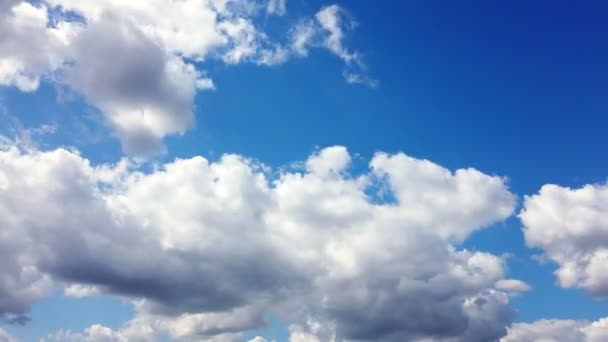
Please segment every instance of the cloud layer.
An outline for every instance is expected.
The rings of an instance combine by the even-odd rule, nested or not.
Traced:
[[[314,153],[303,164],[306,168],[276,172],[244,156],[226,155],[213,163],[199,156],[156,166],[152,172],[143,172],[127,160],[114,165],[93,166],[76,152],[63,149],[43,151],[8,146],[0,153],[0,224],[5,228],[0,236],[1,251],[16,251],[18,258],[0,268],[1,279],[17,279],[23,283],[5,282],[0,293],[3,315],[25,315],[29,306],[44,295],[53,282],[72,284],[65,293],[75,295],[103,293],[125,297],[135,303],[137,315],[115,334],[148,334],[143,339],[165,333],[175,340],[210,339],[239,340],[243,331],[264,325],[264,317],[271,312],[293,325],[294,332],[320,338],[397,341],[429,338],[480,341],[503,336],[514,315],[506,294],[494,288],[494,284],[506,276],[502,258],[488,253],[457,249],[453,244],[463,241],[470,233],[511,216],[516,200],[503,179],[466,168],[452,172],[432,162],[398,154],[377,153],[369,163],[369,172],[357,175],[348,172],[351,156],[343,146],[333,146]],[[389,188],[396,201],[379,203],[374,192]]]

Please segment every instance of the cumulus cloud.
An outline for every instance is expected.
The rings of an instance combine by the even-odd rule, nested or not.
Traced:
[[[363,65],[357,53],[349,51],[344,45],[346,20],[342,9],[335,5],[321,9],[313,19],[302,19],[307,22],[314,22],[314,36],[320,41],[314,44],[305,36],[300,35],[292,44],[284,42],[287,37],[271,37],[258,26],[261,13],[283,16],[286,11],[286,0],[255,1],[251,0],[218,0],[212,1],[190,0],[115,1],[50,0],[43,2],[31,2],[12,0],[2,2],[0,14],[0,31],[4,33],[0,39],[0,85],[16,87],[23,91],[35,91],[43,78],[70,87],[97,108],[121,141],[124,151],[133,156],[146,157],[164,151],[163,138],[170,135],[182,134],[196,123],[193,110],[195,96],[198,90],[215,88],[213,82],[201,68],[208,59],[218,59],[228,64],[249,63],[260,65],[278,65],[314,46],[324,47],[350,65]],[[368,83],[368,76],[350,73],[346,80],[350,83]]]
[[[590,292],[593,296],[604,297],[608,295],[608,225],[608,187],[604,185],[587,185],[578,189],[574,189],[553,185],[544,185],[537,194],[525,198],[524,207],[519,216],[524,226],[524,236],[528,246],[542,249],[546,258],[556,263],[558,267],[555,273],[560,286],[567,288],[577,287],[585,289]]]
[[[514,315],[505,294],[492,288],[506,276],[502,258],[485,252],[462,250],[454,246],[473,232],[511,216],[516,197],[508,191],[505,179],[472,169],[448,170],[432,162],[398,154],[377,153],[370,161],[370,171],[360,174],[349,173],[350,155],[345,147],[335,146],[317,151],[301,164],[305,169],[285,170],[276,176],[259,162],[237,155],[225,155],[213,163],[201,157],[174,160],[145,173],[132,163],[94,165],[74,151],[62,149],[44,151],[7,146],[0,153],[0,178],[5,179],[0,198],[1,251],[19,251],[23,256],[1,266],[2,279],[19,279],[23,284],[0,287],[0,308],[5,315],[23,315],[31,303],[41,297],[51,280],[68,285],[66,293],[76,296],[101,293],[129,298],[137,308],[135,318],[113,333],[99,327],[81,334],[104,334],[118,339],[128,333],[130,342],[141,333],[148,342],[152,336],[168,335],[172,340],[242,340],[242,332],[262,326],[269,311],[293,325],[295,336],[316,336],[320,339],[394,341],[434,338],[482,341],[503,336]],[[380,183],[394,193],[395,203],[377,203],[369,192]]]
[[[503,342],[599,342],[608,340],[608,318],[602,318],[594,322],[570,320],[541,320],[530,323],[515,323],[509,330],[508,335],[499,341]]]
[[[344,71],[343,76],[346,82],[352,84],[359,84],[366,85],[372,88],[374,88],[378,87],[379,83],[378,81],[374,79],[367,75],[358,73],[353,73],[348,71]]]
[[[266,10],[268,14],[274,15],[278,15],[280,16],[285,15],[286,11],[286,0],[268,0],[266,7]]]
[[[65,81],[79,91],[102,111],[121,139],[125,151],[130,154],[144,156],[152,154],[162,149],[161,139],[167,135],[185,131],[194,121],[192,106],[197,86],[204,78],[192,65],[184,63],[181,59],[167,55],[160,47],[146,38],[144,34],[132,25],[121,25],[109,18],[98,22],[89,23],[87,30],[77,37],[73,45],[76,62],[65,70]]]
[[[49,22],[47,7],[41,5],[37,7],[29,3],[15,0],[5,1],[0,3],[0,48],[0,85],[15,86],[23,91],[33,91],[38,88],[41,77],[62,65],[68,53],[68,49],[76,29],[74,23],[64,22],[51,26]]]

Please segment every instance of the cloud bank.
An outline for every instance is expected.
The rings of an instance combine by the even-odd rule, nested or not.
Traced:
[[[100,293],[124,297],[135,304],[137,315],[118,332],[97,326],[85,334],[115,334],[115,340],[148,340],[166,334],[173,340],[241,340],[242,332],[264,325],[264,317],[271,313],[292,324],[294,338],[311,335],[320,340],[350,340],[389,341],[434,339],[481,341],[502,337],[514,316],[507,294],[496,289],[495,283],[505,278],[504,260],[488,253],[458,249],[454,246],[473,232],[510,217],[515,207],[515,196],[509,192],[505,179],[472,169],[460,169],[453,172],[431,162],[401,154],[378,153],[369,161],[369,171],[359,175],[348,172],[352,156],[341,146],[328,147],[312,154],[299,168],[275,172],[259,162],[237,155],[225,155],[213,163],[199,156],[156,166],[153,171],[143,172],[127,160],[111,165],[93,165],[75,151],[60,149],[43,151],[7,144],[0,154],[0,225],[4,227],[0,240],[1,250],[18,256],[0,267],[0,310],[7,317],[25,317],[30,305],[44,296],[53,284],[70,284],[65,293],[80,296]],[[389,188],[396,201],[378,203],[375,192]]]

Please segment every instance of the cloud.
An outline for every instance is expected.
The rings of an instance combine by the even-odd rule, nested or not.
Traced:
[[[570,320],[541,320],[530,323],[515,323],[509,330],[509,334],[500,340],[502,342],[528,342],[545,341],[549,342],[553,341],[584,342],[599,342],[608,340],[608,318],[602,318],[594,322]]]
[[[334,4],[323,8],[316,13],[315,18],[325,32],[327,32],[327,36],[324,38],[323,43],[327,49],[348,63],[355,61],[359,58],[356,52],[350,52],[344,47],[343,42],[345,35],[344,30],[350,28],[356,24],[348,18],[346,12],[340,7]]]
[[[497,289],[511,293],[518,293],[530,291],[531,287],[523,281],[515,279],[501,279],[494,285]]]
[[[248,342],[267,342],[269,341],[264,338],[259,336],[257,336],[252,339],[248,340]]]
[[[150,341],[150,338],[154,338],[153,333],[149,330],[142,329],[136,330],[125,328],[120,331],[115,331],[108,327],[103,326],[99,324],[94,324],[87,328],[81,333],[65,329],[52,333],[39,341],[44,342],[128,342],[132,341],[137,342],[141,342]]]
[[[558,267],[556,274],[559,285],[566,288],[576,287],[585,289],[598,298],[608,296],[608,277],[605,271],[608,263],[608,187],[604,185],[587,185],[578,189],[567,188],[556,185],[544,185],[537,194],[525,198],[524,207],[519,216],[524,226],[524,236],[528,246],[542,249],[546,257],[556,263]]]
[[[436,338],[482,341],[503,336],[514,315],[505,293],[491,289],[506,275],[501,257],[484,252],[463,250],[454,246],[473,232],[509,217],[515,207],[515,196],[509,192],[505,179],[472,169],[448,170],[432,162],[398,154],[377,153],[370,161],[370,171],[358,174],[349,173],[350,153],[341,145],[319,150],[302,163],[306,169],[286,170],[276,176],[263,164],[239,155],[225,155],[213,163],[201,157],[176,160],[143,173],[136,164],[124,162],[94,166],[75,151],[60,149],[44,151],[7,146],[0,154],[0,174],[6,181],[0,196],[1,251],[19,251],[23,256],[3,265],[0,273],[24,282],[0,291],[0,303],[13,303],[2,308],[4,314],[24,314],[31,303],[42,297],[44,291],[22,292],[53,281],[67,285],[66,293],[77,296],[95,292],[131,299],[136,308],[136,316],[113,335],[145,333],[145,337],[167,335],[173,340],[242,340],[242,332],[262,326],[266,315],[270,312],[318,339],[391,341]],[[377,203],[369,194],[378,183],[392,191],[395,203]],[[18,275],[25,270],[32,274],[28,278]]]
[[[346,66],[343,72],[343,76],[346,82],[350,84],[360,84],[375,88],[379,85],[379,82],[371,77],[368,72],[360,51],[347,49],[345,45],[346,33],[355,27],[356,23],[348,13],[341,7],[335,4],[320,9],[315,15],[314,19],[308,19],[302,20],[293,26],[290,34],[291,48],[296,55],[301,56],[307,56],[310,47],[323,47],[344,61]]]
[[[347,71],[343,71],[343,76],[346,82],[350,84],[359,84],[366,85],[372,88],[375,88],[379,86],[379,82],[371,77],[364,74],[352,73]]]
[[[67,297],[80,298],[102,294],[101,293],[100,289],[94,286],[79,284],[71,284],[66,286],[64,290],[64,295]]]
[[[228,64],[251,63],[270,66],[282,64],[295,55],[302,55],[312,46],[324,47],[350,65],[355,59],[362,66],[358,53],[350,52],[344,46],[345,33],[342,28],[350,22],[345,21],[344,10],[335,5],[322,8],[315,17],[314,35],[321,40],[313,45],[305,34],[292,43],[283,42],[287,37],[272,37],[259,28],[258,21],[262,13],[283,16],[287,10],[285,0],[255,1],[220,0],[210,1],[188,0],[154,0],[145,2],[60,0],[51,0],[34,5],[28,2],[12,0],[2,2],[0,18],[0,31],[5,32],[0,39],[0,85],[16,87],[23,91],[35,91],[44,78],[63,86],[68,86],[98,110],[120,140],[124,151],[133,156],[145,158],[164,151],[163,139],[169,135],[182,134],[196,123],[193,111],[195,95],[199,90],[214,89],[213,82],[201,68],[211,59],[218,59]],[[367,76],[349,71],[348,83],[376,84]],[[309,23],[313,19],[302,19]],[[299,32],[297,27],[291,32]]]
[[[280,16],[285,15],[286,11],[286,0],[268,0],[266,8],[266,12],[271,15],[278,15]]]
[[[183,133],[194,121],[192,109],[197,84],[205,78],[191,65],[184,63],[181,59],[167,55],[160,47],[145,37],[143,33],[131,25],[122,25],[111,18],[88,24],[87,30],[77,37],[74,43],[74,54],[77,62],[65,70],[65,82],[77,89],[92,103],[102,111],[121,139],[125,151],[130,154],[140,156],[148,156],[162,149],[161,139],[168,134]],[[114,52],[121,51],[120,55]]]
[[[236,64],[247,61],[260,65],[277,65],[286,62],[289,57],[289,52],[279,44],[272,42],[270,38],[264,33],[258,31],[251,20],[240,18],[236,18],[232,20],[225,20],[218,25],[219,29],[227,35],[231,40],[226,51],[222,57],[223,61],[228,64]]]
[[[42,76],[56,69],[62,65],[68,52],[70,42],[75,32],[75,24],[63,22],[50,27],[47,8],[42,5],[37,7],[27,2],[12,1],[3,1],[0,5],[0,29],[3,33],[0,38],[0,85],[15,86],[23,91],[31,92],[37,89]]]

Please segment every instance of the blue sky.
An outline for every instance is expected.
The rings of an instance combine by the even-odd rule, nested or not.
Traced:
[[[12,19],[21,12],[1,9],[0,26],[11,33],[0,40],[0,61],[23,61],[24,68],[0,72],[0,134],[21,150],[21,158],[67,146],[92,165],[116,163],[124,157],[133,162],[132,168],[149,175],[178,158],[187,159],[199,156],[220,164],[223,154],[237,154],[260,162],[274,170],[270,179],[307,158],[322,157],[325,146],[346,146],[351,160],[345,176],[348,181],[369,172],[368,164],[380,150],[391,155],[402,152],[417,160],[426,159],[449,170],[475,168],[488,177],[500,176],[516,200],[508,214],[485,219],[464,239],[444,240],[452,248],[486,253],[504,258],[504,279],[516,279],[528,284],[529,290],[496,289],[508,294],[508,306],[518,314],[500,325],[510,328],[512,340],[529,341],[516,334],[544,319],[555,319],[558,325],[575,319],[581,340],[594,340],[586,324],[604,318],[608,283],[601,273],[608,271],[606,259],[608,222],[606,132],[608,57],[606,14],[608,7],[598,2],[571,3],[550,1],[500,3],[489,1],[448,2],[430,1],[391,2],[345,1],[335,4],[319,1],[286,0],[284,13],[273,12],[266,2],[235,1],[229,13],[213,12],[231,25],[239,18],[247,20],[256,29],[254,51],[232,62],[229,58],[244,39],[223,27],[228,44],[191,52],[188,45],[177,45],[175,37],[150,39],[146,30],[132,34],[126,29],[124,45],[116,45],[103,20],[120,27],[124,9],[108,1],[106,12],[116,15],[116,22],[97,14],[86,5],[57,0],[30,3],[39,12],[62,4],[62,13],[79,13],[87,19],[64,51],[53,45],[32,52],[10,40],[24,33],[34,43],[44,32],[20,30]],[[132,302],[143,299],[155,305],[155,297],[136,291],[129,292],[85,276],[78,279],[56,265],[35,261],[39,271],[52,279],[44,295],[26,303],[32,310],[0,309],[0,317],[24,314],[32,319],[25,325],[5,324],[0,327],[20,341],[32,341],[45,336],[52,342],[60,328],[84,336],[87,328],[96,323],[117,331],[137,314]],[[236,339],[245,340],[259,336],[268,339],[302,341],[327,340],[325,336],[288,314],[292,307],[282,302],[261,309],[268,325],[244,325]],[[159,63],[172,63],[173,56],[200,73],[195,76],[188,70],[172,90],[147,84],[145,76],[130,74],[138,55],[143,66],[159,49]],[[129,147],[132,132],[150,127],[126,127],[127,112],[136,107],[161,113],[163,126],[155,137]],[[407,318],[387,335],[370,335],[369,340],[432,338],[473,338],[466,333],[419,332]],[[333,329],[339,339],[355,336],[348,319],[314,311],[307,313]],[[63,287],[80,282],[106,287],[89,297],[73,298],[64,295]],[[327,8],[338,8],[333,14],[341,31],[337,46],[330,36],[335,33],[317,14]],[[0,209],[16,214],[30,211],[5,190]],[[299,24],[313,31],[301,54],[294,46]],[[208,332],[191,337],[160,329],[157,336],[195,340],[211,338]],[[178,87],[191,81],[190,77],[212,80],[213,89]],[[17,80],[20,74],[41,78],[38,86],[30,90]],[[88,53],[96,34],[100,35],[99,51],[109,53],[103,57]],[[574,263],[575,280],[553,272]],[[193,29],[186,38],[187,42],[212,39]],[[165,316],[177,315],[183,309],[162,303]],[[51,56],[44,60],[66,59],[61,65],[41,63],[35,54]],[[473,189],[472,194],[489,203],[496,197],[484,199],[485,189]],[[344,79],[348,72],[364,80],[354,85]],[[558,184],[558,192],[540,192],[545,184]],[[128,91],[118,91],[114,81],[129,85]],[[292,305],[313,306],[307,297]],[[278,59],[269,62],[263,61],[265,51]],[[24,5],[17,1],[8,1],[6,9]],[[119,75],[106,81],[98,81],[106,73]],[[537,206],[523,200],[536,194]],[[473,294],[464,291],[457,299],[461,302]],[[168,12],[164,18],[170,22],[179,19]],[[196,289],[193,296],[214,296]],[[398,185],[387,183],[398,198]],[[128,53],[140,37],[145,42]],[[422,231],[439,231],[439,227],[430,225]],[[140,69],[153,73],[157,64]],[[284,57],[277,57],[281,48],[289,50]],[[444,203],[458,210],[459,202]],[[348,284],[366,283],[357,277]],[[587,186],[587,196],[576,190]],[[163,205],[162,197],[149,200]],[[47,240],[40,245],[54,250]],[[529,214],[521,219],[517,215],[525,210]],[[16,224],[13,229],[28,230]]]

